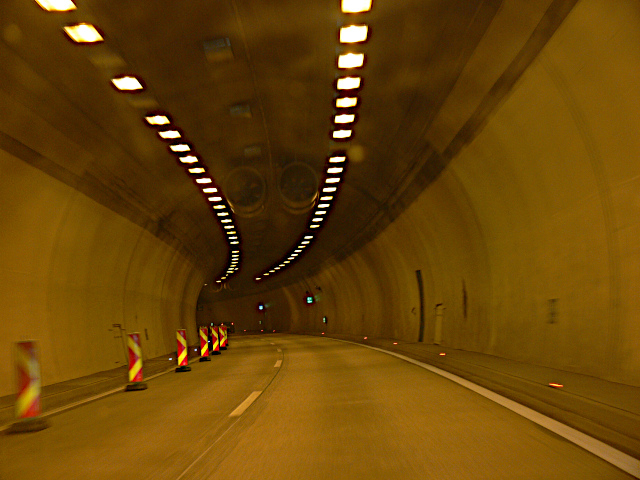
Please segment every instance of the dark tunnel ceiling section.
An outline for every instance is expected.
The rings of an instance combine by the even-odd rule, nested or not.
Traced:
[[[361,47],[367,58],[366,88],[361,92],[357,137],[345,146],[350,158],[349,175],[329,222],[312,249],[295,265],[264,286],[254,285],[253,276],[283,256],[305,229],[307,217],[287,211],[278,195],[277,180],[281,171],[293,161],[307,162],[320,177],[331,147],[326,124],[332,118],[337,26],[350,21],[333,1],[304,3],[287,0],[279,2],[142,0],[134,3],[83,1],[73,13],[47,15],[33,2],[7,0],[0,15],[4,29],[0,54],[6,73],[0,81],[0,87],[57,134],[44,136],[29,116],[13,111],[12,124],[2,123],[1,147],[131,220],[185,252],[212,277],[226,265],[226,243],[206,205],[163,146],[140,121],[144,96],[138,103],[118,97],[108,84],[108,67],[95,65],[119,60],[148,83],[150,96],[187,132],[212,175],[223,183],[236,167],[251,167],[266,180],[264,208],[255,215],[237,218],[244,259],[241,273],[215,299],[239,296],[289,283],[357,250],[403,211],[476,133],[575,4],[575,0],[550,1],[534,6],[522,1],[523,18],[540,17],[536,26],[511,22],[502,39],[505,44],[520,31],[531,31],[530,37],[474,111],[446,145],[434,145],[428,133],[444,104],[457,102],[455,86],[503,7],[501,1],[459,0],[375,2],[367,20],[375,39]],[[63,24],[89,20],[108,34],[109,48],[71,45],[60,30]],[[205,42],[228,38],[233,57],[212,62],[205,53]]]

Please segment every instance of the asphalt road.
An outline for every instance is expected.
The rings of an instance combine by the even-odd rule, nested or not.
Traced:
[[[191,479],[536,479],[627,479],[634,478],[569,442],[485,398],[431,372],[379,352],[325,338],[279,335],[256,337],[232,337],[230,349],[206,363],[192,363],[192,372],[166,374],[150,381],[148,390],[118,393],[51,417],[51,427],[39,433],[0,436],[0,479]]]

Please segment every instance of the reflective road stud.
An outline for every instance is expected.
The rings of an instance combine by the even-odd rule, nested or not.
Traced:
[[[223,325],[219,325],[220,335],[220,349],[222,350],[226,350],[228,346],[228,336],[227,327]]]
[[[139,332],[135,332],[128,335],[129,368],[129,383],[125,389],[126,391],[143,390],[148,388],[147,384],[143,382],[142,367],[142,354],[140,346],[140,336]]]
[[[186,336],[186,329],[177,329],[177,352],[178,366],[175,370],[175,372],[184,372],[192,370],[188,365],[188,350]]]
[[[49,425],[47,421],[40,417],[41,410],[40,403],[41,384],[39,363],[37,358],[36,343],[33,341],[24,341],[16,343],[17,353],[16,364],[17,368],[18,390],[15,405],[15,409],[17,421],[12,425],[8,431],[10,433],[15,433],[39,431],[48,427]]]
[[[212,350],[211,354],[214,355],[219,355],[220,353],[220,336],[219,327],[217,326],[213,326],[211,327],[212,339]]]
[[[207,361],[211,361],[209,356],[208,343],[208,331],[207,327],[200,327],[199,332],[200,336],[201,354],[201,358],[198,360],[201,362]]]

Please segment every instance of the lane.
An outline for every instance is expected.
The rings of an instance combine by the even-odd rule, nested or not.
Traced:
[[[428,371],[382,353],[347,344],[320,338],[281,335],[275,343],[285,352],[280,373],[240,420],[206,457],[193,467],[185,478],[233,479],[268,478],[293,479],[413,478],[420,479],[628,479],[632,477],[569,442],[479,395]]]
[[[184,373],[169,373],[150,381],[148,390],[115,394],[51,417],[52,427],[43,431],[24,435],[0,435],[0,479],[39,479],[70,478],[112,479],[126,478],[175,479],[226,431],[236,419],[228,416],[251,392],[264,390],[278,372],[273,366],[275,361],[282,357],[274,347],[257,338],[235,338],[229,349],[206,363],[191,362],[192,371]]]

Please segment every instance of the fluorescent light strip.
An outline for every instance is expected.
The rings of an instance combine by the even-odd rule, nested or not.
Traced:
[[[64,12],[74,10],[77,8],[73,1],[69,0],[36,0],[36,3],[42,8],[47,11]]]
[[[121,76],[119,77],[115,77],[111,79],[112,84],[119,90],[125,92],[137,91],[145,89],[141,82],[137,77],[133,76]]]
[[[341,4],[341,8],[343,13],[361,13],[366,12],[370,10],[372,5],[372,0],[342,0]]]
[[[340,27],[339,38],[340,43],[358,43],[366,41],[368,36],[368,26],[363,24],[361,25],[351,25]]]
[[[337,90],[347,90],[356,89],[360,87],[361,83],[361,77],[342,77],[337,80]]]
[[[104,41],[104,39],[97,29],[93,25],[86,23],[80,23],[78,24],[70,25],[63,27],[63,29],[70,39],[76,43],[96,43]]]
[[[145,119],[149,125],[155,126],[159,126],[166,125],[170,124],[170,119],[165,115],[149,115],[151,116],[146,116]]]
[[[342,69],[346,69],[359,68],[363,66],[365,57],[363,53],[346,53],[338,56],[338,68]]]

